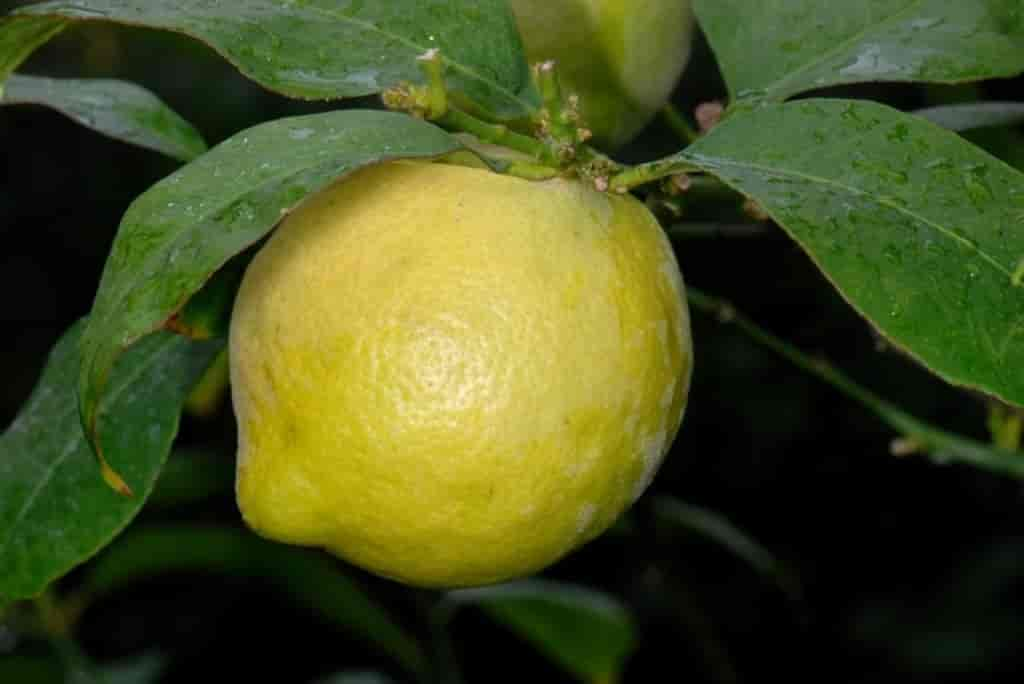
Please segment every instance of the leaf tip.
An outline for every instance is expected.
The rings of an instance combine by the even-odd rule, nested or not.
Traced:
[[[100,461],[101,473],[104,480],[109,487],[122,496],[129,498],[134,497],[134,492],[119,474],[115,471],[100,457]]]

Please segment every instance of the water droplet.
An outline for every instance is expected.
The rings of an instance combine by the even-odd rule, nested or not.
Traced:
[[[292,140],[304,140],[315,134],[315,130],[311,128],[300,128],[291,130],[288,135]]]
[[[914,31],[933,28],[943,24],[946,20],[942,17],[934,17],[930,18],[922,18],[916,19],[910,22],[910,26]]]

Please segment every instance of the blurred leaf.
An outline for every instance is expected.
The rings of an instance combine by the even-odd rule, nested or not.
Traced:
[[[134,84],[122,81],[102,79],[57,79],[29,76],[12,75],[8,80],[0,104],[8,105],[31,104],[53,108],[82,125],[115,139],[153,150],[182,161],[189,161],[206,151],[205,142],[194,128],[149,91]]]
[[[230,377],[230,367],[227,347],[225,347],[214,360],[190,393],[185,402],[185,413],[201,418],[209,418],[215,415],[229,393]]]
[[[1013,76],[1024,72],[1024,9],[1018,0],[702,0],[694,0],[695,12],[721,67],[732,98],[759,97],[780,100],[808,90],[843,84],[876,81],[954,83]]]
[[[697,165],[759,203],[807,252],[849,302],[891,340],[948,381],[989,392],[1009,402],[1024,406],[1024,291],[1014,274],[1024,254],[1024,175],[952,133],[923,120],[875,103],[838,100],[804,100],[737,112],[674,159],[680,164]]]
[[[37,657],[15,654],[5,654],[0,659],[0,682],[15,684],[66,684],[63,669],[58,661],[51,657]]]
[[[358,671],[356,672],[345,672],[337,674],[333,676],[318,680],[317,684],[392,684],[393,680],[386,676],[380,673],[367,671]]]
[[[84,322],[73,326],[53,349],[38,385],[18,416],[0,440],[0,601],[30,597],[102,548],[130,522],[146,500],[171,447],[185,395],[218,349],[213,343],[198,344],[164,332],[150,337],[122,357],[113,372],[109,390],[98,410],[112,418],[105,422],[99,441],[113,466],[119,468],[136,494],[132,497],[120,496],[103,483],[78,419],[74,390],[79,364],[78,345]]]
[[[37,48],[45,43],[65,28],[70,23],[59,18],[47,17],[8,17],[0,18],[0,96],[3,95],[6,80],[15,69]]]
[[[459,143],[436,126],[401,114],[377,111],[350,110],[282,119],[254,127],[237,134],[150,188],[133,202],[124,216],[103,274],[89,322],[82,338],[83,361],[79,383],[80,411],[90,437],[97,432],[96,408],[112,365],[121,352],[141,338],[163,326],[227,261],[263,238],[292,207],[311,194],[360,167],[383,160],[435,156],[454,151]]]
[[[403,82],[424,80],[415,58],[432,48],[440,48],[453,88],[494,112],[518,118],[534,107],[524,95],[531,81],[518,34],[507,3],[500,0],[375,0],[368,2],[325,0],[247,0],[243,3],[219,3],[206,0],[181,0],[171,3],[154,0],[76,0],[72,2],[48,2],[23,8],[19,13],[87,20],[103,20],[180,32],[207,43],[250,78],[269,89],[295,98],[330,99],[374,94]]]
[[[584,587],[539,580],[528,580],[489,587],[452,591],[446,597],[453,605],[466,604],[478,605],[493,618],[533,644],[538,650],[581,680],[587,682],[615,682],[636,644],[633,619],[626,607],[610,596]]]
[[[734,525],[723,515],[671,497],[663,496],[654,500],[654,509],[659,516],[677,526],[697,533],[723,547],[748,564],[758,572],[770,579],[792,600],[802,603],[802,592],[799,583],[790,571],[770,552],[755,540]]]
[[[147,504],[147,509],[164,509],[174,507],[181,507],[200,502],[214,496],[231,493],[234,485],[234,460],[221,454],[192,449],[177,449],[172,452],[162,470]]]
[[[159,653],[147,653],[136,657],[101,666],[98,670],[98,676],[96,680],[101,684],[151,684],[159,679],[167,667],[167,658]]]
[[[321,553],[269,542],[243,530],[193,525],[134,527],[90,564],[81,589],[86,599],[96,599],[128,584],[168,572],[215,572],[237,577],[258,578],[272,583],[291,597],[353,635],[377,647],[415,675],[423,674],[427,668],[426,658],[418,642],[409,635],[342,570],[343,566]]]
[[[940,105],[916,110],[912,113],[940,126],[956,131],[962,131],[990,127],[1011,126],[1024,122],[1024,103],[1012,102],[977,102],[960,104]]]

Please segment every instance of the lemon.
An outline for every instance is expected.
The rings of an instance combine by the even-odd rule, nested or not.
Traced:
[[[690,0],[512,0],[511,4],[530,62],[555,60],[563,89],[580,97],[583,117],[599,145],[609,148],[619,147],[632,138],[668,100],[689,58],[694,28]]]
[[[527,181],[476,168],[420,162],[393,162],[365,168],[317,195],[288,217],[251,262],[236,300],[230,335],[232,398],[239,425],[237,500],[247,525],[271,540],[324,548],[375,573],[413,585],[447,587],[487,584],[535,572],[606,529],[649,484],[680,424],[690,383],[691,343],[683,281],[669,243],[646,207],[633,197],[602,194],[576,180]]]

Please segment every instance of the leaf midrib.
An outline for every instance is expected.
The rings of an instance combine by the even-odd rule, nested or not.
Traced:
[[[0,558],[5,553],[15,536],[14,532],[29,510],[33,507],[41,491],[52,478],[54,473],[74,451],[82,436],[75,436],[63,447],[59,456],[51,462],[44,476],[26,499],[23,505],[10,526],[10,531],[0,546]],[[162,351],[174,341],[172,337],[154,349],[147,359],[138,365],[120,386],[114,388],[107,396],[106,401],[107,405],[113,404],[128,387],[159,358]],[[72,402],[71,408],[59,413],[53,423],[61,423],[68,419],[70,414],[77,414],[77,402]]]

